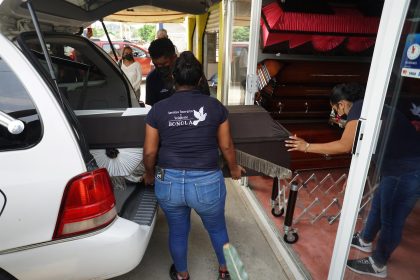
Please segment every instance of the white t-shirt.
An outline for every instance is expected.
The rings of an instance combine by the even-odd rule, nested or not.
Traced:
[[[139,91],[140,93],[140,87],[142,79],[142,72],[140,64],[137,62],[135,62],[128,66],[127,66],[123,63],[121,63],[121,68],[129,80],[133,87],[135,91]]]

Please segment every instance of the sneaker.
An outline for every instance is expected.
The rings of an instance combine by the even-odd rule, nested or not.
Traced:
[[[351,246],[360,250],[367,253],[371,253],[372,251],[372,242],[366,243],[362,240],[360,236],[360,232],[356,232],[353,236],[351,244]]]
[[[190,278],[188,274],[187,278],[178,278],[178,273],[173,263],[170,268],[170,272],[169,272],[171,280],[190,280]]]
[[[218,280],[222,280],[221,279],[225,280],[229,280],[231,279],[230,276],[229,272],[226,270],[227,271],[223,271],[219,270],[219,275]]]
[[[381,267],[377,266],[371,257],[367,257],[365,258],[352,260],[348,260],[347,263],[347,267],[351,270],[357,273],[362,274],[369,275],[381,278],[386,278],[387,276],[387,268],[385,265]]]

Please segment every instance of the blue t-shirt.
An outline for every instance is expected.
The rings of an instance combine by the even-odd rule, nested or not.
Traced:
[[[159,130],[160,144],[157,163],[160,167],[165,168],[192,170],[214,170],[219,169],[218,160],[219,156],[218,147],[217,134],[219,126],[228,118],[228,110],[216,99],[203,94],[197,90],[192,91],[179,91],[175,93],[170,97],[155,104],[149,112],[146,119],[146,123]]]
[[[146,104],[153,106],[156,103],[171,96],[175,91],[173,82],[167,81],[164,80],[156,69],[152,70],[146,78],[146,101],[145,99]]]
[[[379,149],[385,144],[384,149],[384,155],[382,163],[382,174],[389,176],[393,175],[396,176],[420,169],[418,163],[420,160],[420,136],[413,125],[409,121],[400,111],[396,110],[393,113],[392,123],[389,130],[385,128],[390,125],[388,124],[389,118],[392,113],[392,108],[385,104],[382,115],[382,125],[377,145],[377,150],[373,157],[374,162],[378,160],[379,153]],[[361,114],[363,104],[363,100],[359,100],[354,102],[347,116],[347,121],[358,120]]]

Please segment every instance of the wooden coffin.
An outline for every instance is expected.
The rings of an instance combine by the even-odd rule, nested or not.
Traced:
[[[239,150],[243,162],[238,161],[246,168],[248,176],[265,174],[266,175],[271,175],[281,178],[289,176],[290,155],[286,149],[284,140],[288,138],[290,134],[286,129],[277,122],[271,118],[267,111],[259,106],[243,106],[228,106],[231,135],[236,149]],[[132,148],[140,148],[144,145],[146,109],[142,108],[128,108],[134,111],[131,115],[124,115],[125,110],[93,111],[79,112],[78,119],[81,125],[85,138],[91,149]],[[231,176],[225,167],[225,173],[226,177]]]
[[[290,132],[278,122],[272,119],[265,109],[258,106],[240,105],[238,106],[227,106],[229,113],[229,120],[232,138],[237,151],[250,155],[250,158],[245,159],[246,155],[237,156],[237,162],[247,169],[247,176],[259,175],[263,174],[275,177],[284,177],[288,171],[282,169],[289,169],[290,165],[290,155],[287,151],[284,141],[289,138]],[[273,168],[277,170],[279,174],[273,174]],[[252,166],[258,167],[252,171]]]
[[[332,124],[330,119],[331,107],[329,99],[332,88],[337,84],[355,82],[366,85],[370,63],[340,62],[314,61],[288,61],[282,62],[278,72],[273,76],[268,84],[257,94],[256,101],[270,113],[272,118],[276,120],[289,131],[311,143],[322,143],[340,139],[343,129],[336,124]],[[349,167],[351,156],[346,154],[340,155],[324,155],[309,153],[291,152],[291,170]]]

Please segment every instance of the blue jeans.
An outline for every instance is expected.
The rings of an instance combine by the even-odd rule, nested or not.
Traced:
[[[163,181],[155,177],[155,193],[159,204],[166,216],[169,227],[169,249],[177,271],[182,272],[187,271],[187,255],[188,237],[190,229],[190,217],[191,209],[194,209],[200,217],[209,235],[220,265],[226,264],[223,252],[223,245],[229,241],[226,227],[225,216],[225,209],[226,189],[222,172],[220,170],[214,171],[196,171],[165,169]]]
[[[389,176],[383,177],[374,195],[371,206],[366,225],[361,235],[362,239],[367,242],[372,242],[379,231],[379,237],[374,251],[372,257],[377,264],[381,265],[385,265],[393,252],[401,241],[404,224],[408,216],[416,203],[420,193],[420,171],[417,171],[399,176]]]

